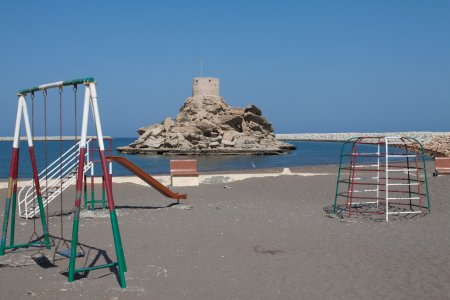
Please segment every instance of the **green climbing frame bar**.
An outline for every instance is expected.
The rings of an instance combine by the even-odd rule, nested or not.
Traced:
[[[344,149],[346,145],[350,143],[355,141],[357,138],[358,137],[353,137],[345,141],[341,148],[341,150],[339,166],[337,178],[336,188],[335,193],[335,197],[333,207],[333,212],[336,213],[337,200],[338,196],[340,179],[341,178],[342,162],[344,154]]]

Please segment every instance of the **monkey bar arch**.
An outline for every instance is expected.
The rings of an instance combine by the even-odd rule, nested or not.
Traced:
[[[416,139],[409,137],[398,137],[379,136],[375,137],[355,137],[348,140],[342,145],[333,209],[334,213],[346,214],[349,218],[355,214],[371,214],[384,215],[387,222],[391,215],[422,215],[430,210],[430,202],[426,169],[426,162],[423,147]]]

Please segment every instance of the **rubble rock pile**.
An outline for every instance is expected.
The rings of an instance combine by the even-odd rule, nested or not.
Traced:
[[[442,135],[434,137],[431,140],[423,144],[424,149],[436,155],[437,156],[443,156],[450,157],[450,135]]]
[[[230,107],[221,96],[211,95],[196,95],[186,99],[175,120],[169,117],[159,124],[150,125],[146,127],[139,128],[137,132],[140,136],[136,141],[125,147],[119,147],[118,151],[125,153],[154,154],[280,154],[296,149],[293,145],[279,141],[275,138],[273,126],[262,114],[261,110],[253,104],[243,108]]]

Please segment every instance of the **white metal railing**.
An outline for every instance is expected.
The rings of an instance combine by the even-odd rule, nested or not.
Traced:
[[[416,153],[412,154],[408,154],[407,151],[403,154],[388,154],[389,146],[396,145],[402,145],[396,141],[402,139],[399,137],[385,137],[385,202],[385,212],[386,220],[388,222],[390,214],[417,214],[422,212],[422,210],[415,211],[411,209],[412,210],[400,211],[389,211],[389,200],[420,200],[420,193],[418,197],[412,197],[410,194],[410,197],[399,197],[394,195],[394,197],[390,196],[390,194],[395,194],[395,191],[391,192],[389,188],[391,186],[420,186],[419,182],[415,183],[408,182],[407,184],[401,183],[389,183],[389,172],[402,172],[408,174],[409,177],[411,172],[418,172],[417,165],[416,163],[416,169],[412,168],[392,169],[389,168],[389,159],[396,161],[395,158],[410,158],[414,157],[417,163],[417,157]]]
[[[39,182],[41,188],[41,192],[43,205],[45,207],[71,185],[76,182],[79,157],[79,146],[80,142],[78,142],[57,159],[38,174]],[[18,199],[19,215],[24,218],[32,218],[39,213],[39,208],[37,198],[37,194],[34,187],[34,180],[32,179],[23,186],[18,193]],[[83,172],[85,173],[93,167],[94,162],[90,160],[90,154],[89,146],[91,139],[89,139],[86,144],[85,164]]]

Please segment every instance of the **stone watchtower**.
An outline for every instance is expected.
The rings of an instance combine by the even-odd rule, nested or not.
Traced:
[[[138,130],[140,137],[129,146],[117,148],[121,153],[155,154],[187,154],[191,155],[204,154],[278,154],[292,151],[296,146],[276,140],[272,125],[262,114],[260,109],[253,105],[242,108],[229,106],[219,94],[219,78],[201,76],[192,78],[192,97],[188,97],[184,102],[179,113],[174,120],[168,116],[163,122],[143,127]]]
[[[192,95],[193,97],[202,95],[215,96],[219,96],[219,80],[218,78],[208,77],[195,77],[194,79],[193,77],[192,91]]]

